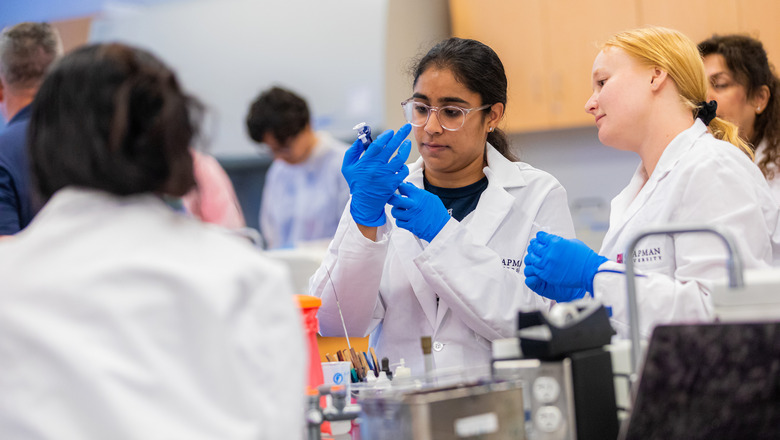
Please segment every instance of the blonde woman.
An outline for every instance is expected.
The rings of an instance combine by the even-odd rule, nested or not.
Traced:
[[[661,28],[646,28],[619,33],[607,41],[594,61],[592,76],[593,93],[586,104],[586,111],[594,116],[600,141],[607,146],[637,153],[642,161],[629,184],[611,203],[610,227],[598,255],[579,241],[568,240],[542,232],[529,244],[525,270],[527,285],[541,295],[561,302],[592,296],[613,308],[613,325],[621,336],[628,335],[624,269],[623,262],[631,257],[642,276],[637,277],[640,331],[646,337],[658,323],[708,320],[711,315],[710,293],[712,281],[725,275],[725,250],[717,239],[708,235],[692,234],[652,236],[640,242],[633,256],[624,255],[628,243],[644,228],[673,224],[702,224],[718,226],[733,234],[746,268],[768,267],[777,248],[778,208],[760,171],[752,162],[751,150],[737,135],[736,126],[716,116],[716,102],[706,102],[707,80],[697,46],[678,31]]]

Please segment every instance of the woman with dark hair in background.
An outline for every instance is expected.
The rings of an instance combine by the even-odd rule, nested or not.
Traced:
[[[718,102],[717,112],[718,116],[739,126],[739,135],[755,148],[755,161],[768,181],[776,200],[780,203],[780,126],[780,81],[769,62],[766,53],[761,42],[746,35],[716,35],[699,43],[698,47],[703,59],[706,73],[709,79],[708,100],[714,100]]]
[[[319,315],[322,335],[331,336],[344,335],[338,307],[339,303],[349,335],[357,336],[371,335],[369,344],[394,364],[404,358],[414,374],[424,374],[420,337],[432,335],[434,367],[438,370],[486,367],[489,363],[491,340],[513,336],[518,309],[549,308],[550,302],[524,287],[521,262],[530,238],[542,228],[567,236],[574,236],[565,190],[552,176],[512,158],[506,137],[498,128],[507,105],[507,81],[502,62],[491,48],[475,40],[452,38],[435,45],[418,63],[414,72],[413,95],[401,104],[408,123],[399,130],[382,133],[364,152],[360,139],[346,153],[342,169],[351,190],[351,199],[324,261],[310,283],[310,291],[324,300]],[[407,168],[404,163],[412,147],[409,140],[403,141],[413,129],[421,158]]]
[[[0,438],[147,439],[274,439],[301,438],[305,373],[301,318],[293,303],[292,290],[285,268],[257,253],[247,241],[210,229],[195,219],[175,213],[162,198],[183,196],[195,185],[189,146],[197,128],[192,118],[193,101],[182,92],[173,73],[150,53],[119,44],[102,44],[82,47],[61,59],[44,81],[33,104],[28,145],[35,184],[47,203],[26,230],[0,244],[0,390]]]

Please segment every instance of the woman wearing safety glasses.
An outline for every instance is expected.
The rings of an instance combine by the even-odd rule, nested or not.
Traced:
[[[483,367],[489,365],[491,340],[514,335],[517,311],[549,307],[549,301],[526,289],[521,264],[529,240],[541,229],[572,237],[573,229],[564,188],[551,176],[513,158],[505,135],[497,127],[503,116],[507,99],[507,81],[502,63],[494,51],[478,41],[453,38],[439,43],[418,62],[414,71],[413,96],[401,104],[408,123],[396,133],[385,131],[364,151],[359,139],[345,155],[342,171],[351,189],[351,198],[323,264],[310,282],[310,291],[324,300],[319,314],[322,335],[343,336],[342,315],[349,336],[371,335],[369,344],[395,364],[403,357],[414,375],[424,373],[424,360],[420,345],[421,336],[432,336],[434,367],[439,370]],[[412,130],[422,158],[408,167],[404,165],[412,145],[409,140],[403,141]]]

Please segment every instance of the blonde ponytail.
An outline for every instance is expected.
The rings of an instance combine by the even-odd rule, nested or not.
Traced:
[[[743,140],[738,135],[738,127],[734,124],[716,116],[708,126],[710,133],[717,139],[726,141],[736,146],[746,154],[753,160],[754,158],[754,153],[752,148]]]

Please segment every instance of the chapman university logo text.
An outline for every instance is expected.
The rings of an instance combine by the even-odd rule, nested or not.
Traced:
[[[515,272],[520,273],[522,265],[522,259],[502,258],[502,263],[504,267],[504,268],[515,271]]]
[[[656,248],[636,249],[633,254],[633,263],[659,262],[663,260],[660,247],[654,247]],[[624,254],[620,253],[617,257],[617,263],[623,263],[624,258]]]

